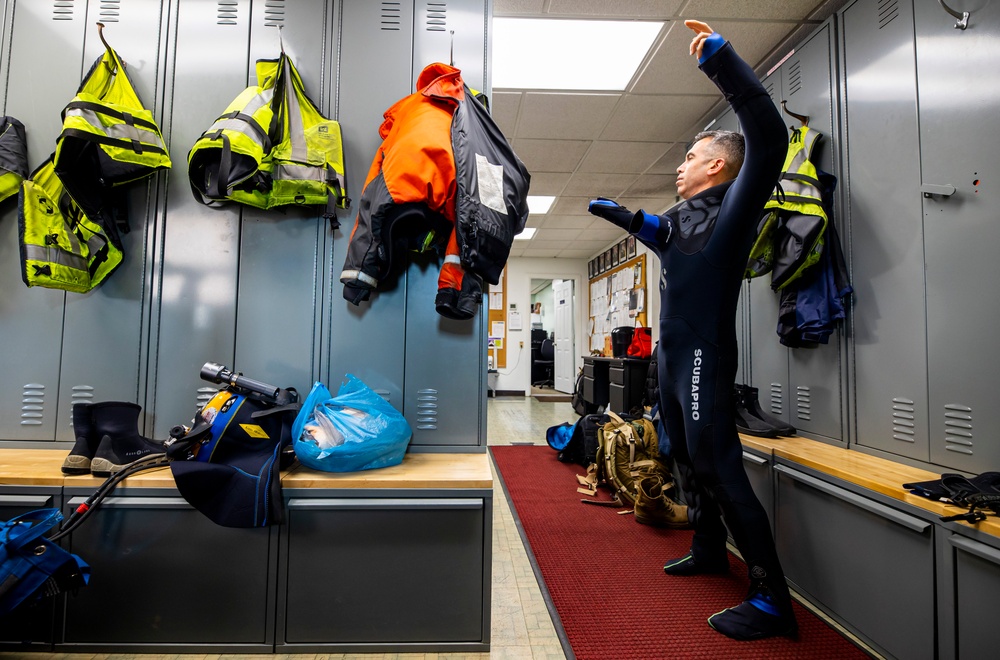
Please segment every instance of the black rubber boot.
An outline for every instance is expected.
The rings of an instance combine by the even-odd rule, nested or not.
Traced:
[[[776,428],[753,415],[750,412],[745,406],[745,397],[742,388],[746,386],[736,385],[734,393],[734,417],[737,429],[741,433],[761,437],[773,438],[779,435]]]
[[[100,438],[94,431],[90,410],[92,404],[84,403],[77,403],[72,406],[72,425],[75,437],[75,443],[69,454],[65,458],[61,468],[63,474],[72,475],[89,474],[91,470],[91,464],[100,444]]]
[[[137,422],[141,409],[139,405],[127,402],[104,402],[91,405],[91,415],[96,436],[101,439],[97,452],[91,464],[91,472],[94,476],[107,477],[117,472],[127,465],[146,455],[165,452],[162,443],[153,441],[139,435]]]
[[[758,396],[759,392],[758,388],[747,385],[737,385],[738,397],[741,407],[753,416],[774,428],[779,435],[784,436],[790,436],[795,435],[796,431],[795,427],[780,419],[764,411],[759,402]]]

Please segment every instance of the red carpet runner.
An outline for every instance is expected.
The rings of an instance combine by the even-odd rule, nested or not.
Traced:
[[[573,651],[579,660],[721,659],[864,658],[870,657],[798,603],[794,604],[800,629],[798,639],[772,639],[737,643],[712,630],[705,621],[711,615],[744,599],[748,585],[745,564],[731,556],[732,573],[722,576],[668,577],[661,571],[666,559],[683,556],[689,548],[692,532],[687,530],[663,530],[635,523],[632,515],[618,515],[618,509],[588,506],[579,501],[586,496],[577,493],[575,475],[585,472],[579,466],[557,462],[554,451],[546,446],[496,446],[490,448]],[[607,499],[606,489],[599,493]]]

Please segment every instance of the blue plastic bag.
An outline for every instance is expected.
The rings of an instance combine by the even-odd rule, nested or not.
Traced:
[[[299,461],[310,468],[330,472],[347,472],[386,467],[399,464],[402,460],[412,435],[411,428],[402,414],[355,376],[348,374],[335,398],[324,384],[316,382],[303,404],[292,426],[293,448]]]

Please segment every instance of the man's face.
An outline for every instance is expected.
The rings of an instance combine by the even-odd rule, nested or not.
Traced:
[[[712,138],[703,138],[694,144],[687,153],[685,159],[677,169],[678,176],[676,182],[676,186],[678,193],[682,199],[687,199],[719,182],[717,177],[724,163],[723,159],[709,155],[709,146]]]

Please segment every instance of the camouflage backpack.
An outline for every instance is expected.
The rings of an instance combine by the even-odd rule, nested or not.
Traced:
[[[654,424],[649,420],[642,417],[628,421],[610,411],[606,414],[610,420],[599,429],[596,468],[589,471],[587,478],[588,484],[583,484],[584,477],[580,477],[582,485],[590,485],[589,494],[596,494],[596,485],[603,482],[607,484],[619,506],[630,508],[634,506],[638,490],[638,483],[645,476],[660,475],[667,484],[672,480],[669,468],[659,457],[658,440]]]

